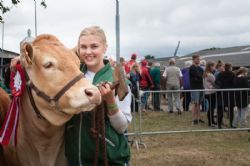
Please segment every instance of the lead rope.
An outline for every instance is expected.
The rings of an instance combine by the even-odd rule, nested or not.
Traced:
[[[97,106],[95,110],[93,110],[91,114],[92,116],[92,123],[91,121],[92,126],[90,130],[92,136],[95,140],[96,147],[95,148],[95,153],[94,164],[92,165],[97,166],[98,164],[99,152],[100,148],[99,139],[101,138],[102,151],[103,163],[104,166],[108,166],[107,147],[106,141],[105,124],[105,116],[106,106],[103,101],[101,104]],[[114,82],[112,86],[111,84],[111,89],[115,89],[118,86],[119,82]],[[107,83],[109,82],[105,82],[103,83]],[[99,133],[100,132],[102,133]]]
[[[79,149],[78,153],[79,157],[78,155],[79,165],[80,166],[82,166],[81,153],[81,148],[82,136],[81,138],[82,134],[81,135],[82,130],[83,116],[83,114],[80,114],[80,119],[79,134],[79,138],[78,136],[79,141],[78,144],[79,148],[78,151]]]
[[[103,155],[104,165],[107,166],[108,166],[107,150],[106,139],[105,141],[106,136],[105,129],[105,106],[106,105],[102,104],[101,116],[100,121],[101,119],[101,127],[102,141],[101,139],[102,143],[102,149]]]
[[[96,114],[97,110],[98,109],[93,110],[91,114],[92,114],[92,123],[91,132],[92,136],[95,140],[95,154],[94,161],[93,165],[96,166],[97,166],[98,162],[99,150],[99,144],[98,131],[99,133],[97,126],[98,126],[97,124],[98,120],[97,122],[97,118]]]
[[[103,161],[104,166],[108,166],[107,151],[105,136],[106,135],[105,132],[105,106],[103,102],[96,108],[96,109],[92,111],[92,123],[91,121],[92,126],[90,130],[91,132],[92,137],[95,139],[95,156],[93,165],[96,166],[98,165],[99,151],[100,147],[99,146],[99,139],[101,138],[102,151]],[[99,133],[100,131],[101,133],[101,134]]]

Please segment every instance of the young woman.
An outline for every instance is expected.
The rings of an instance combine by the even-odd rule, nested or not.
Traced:
[[[215,63],[211,61],[209,61],[206,65],[204,74],[203,79],[203,85],[205,89],[205,90],[209,90],[207,91],[205,91],[205,98],[208,102],[208,109],[207,114],[208,122],[208,126],[212,126],[216,124],[214,120],[214,112],[216,100],[216,96],[214,91],[209,91],[210,90],[215,88],[215,77],[213,73],[214,73],[215,69]]]
[[[78,42],[78,51],[80,60],[85,64],[81,69],[87,79],[89,79],[94,85],[101,84],[100,90],[102,98],[105,103],[105,118],[106,116],[105,125],[108,165],[125,165],[130,157],[130,150],[126,139],[123,134],[127,128],[132,119],[130,106],[131,100],[131,94],[130,92],[122,102],[116,97],[110,87],[110,84],[106,83],[102,84],[104,82],[112,82],[113,78],[112,75],[113,71],[109,63],[104,61],[103,59],[107,49],[107,43],[104,31],[100,27],[92,26],[84,29],[80,34]],[[93,137],[91,133],[91,126],[92,121],[91,112],[86,112],[79,115],[75,116],[68,122],[66,130],[66,155],[70,166],[83,165],[87,166],[94,164],[96,149],[95,139]],[[97,165],[104,165],[104,158],[101,153],[103,146],[102,144],[100,147]],[[97,137],[102,135],[97,132]]]
[[[138,95],[139,91],[138,93],[139,87],[136,85],[139,85],[139,82],[141,78],[140,72],[140,68],[138,64],[136,63],[135,62],[132,66],[131,70],[129,74],[129,79],[131,83],[131,87],[133,95],[134,95],[136,100],[137,100],[138,99]],[[134,105],[135,103],[135,111],[138,112],[138,103],[139,102],[135,101]],[[131,108],[133,108],[133,103],[134,101],[132,101]]]
[[[216,65],[216,69],[214,74],[216,79],[217,79],[217,76],[222,72],[225,70],[225,66],[224,62],[223,62],[220,60],[219,59]]]
[[[238,123],[242,129],[243,128],[245,127],[246,119],[248,108],[248,93],[245,89],[244,91],[236,91],[235,93],[235,97],[236,105],[238,109],[238,113],[233,122],[233,126],[234,128],[238,126]],[[248,81],[247,79],[248,69],[244,67],[242,67],[237,71],[236,76],[233,81],[233,87],[237,89],[240,88],[248,88]]]

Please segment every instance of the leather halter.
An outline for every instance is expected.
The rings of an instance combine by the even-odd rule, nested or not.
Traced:
[[[54,108],[58,111],[63,113],[59,107],[58,102],[60,99],[72,86],[83,78],[84,78],[84,74],[82,73],[81,73],[65,85],[56,95],[52,98],[42,91],[37,88],[32,82],[27,83],[26,87],[27,89],[28,95],[32,106],[38,118],[46,119],[41,115],[41,114],[39,110],[36,105],[34,98],[31,91],[34,90],[34,91],[38,97],[42,98],[44,100],[48,103],[50,104],[50,106]]]

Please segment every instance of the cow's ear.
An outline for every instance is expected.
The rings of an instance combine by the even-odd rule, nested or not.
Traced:
[[[23,62],[24,63],[28,65],[31,65],[32,64],[33,54],[33,50],[32,45],[28,43],[24,43],[21,47],[21,58]]]

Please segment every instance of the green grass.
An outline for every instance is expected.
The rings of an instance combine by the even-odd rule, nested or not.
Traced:
[[[175,166],[190,165],[198,166],[202,165],[221,166],[227,165],[232,166],[245,166],[250,165],[250,143],[248,140],[250,133],[246,131],[237,131],[232,132],[225,132],[195,133],[173,134],[163,135],[143,136],[142,138],[143,142],[147,145],[147,149],[141,148],[138,152],[134,145],[131,149],[132,155],[131,164],[141,166],[151,166],[155,165],[160,166],[171,165]],[[142,119],[143,120],[142,127],[143,125],[142,131],[169,131],[178,130],[201,129],[209,129],[206,124],[200,124],[194,127],[191,123],[191,115],[190,111],[179,116],[175,114],[169,114],[165,112],[148,112],[143,114]],[[138,130],[139,122],[137,113],[136,118],[136,130]],[[225,114],[224,121],[225,125],[229,124]],[[133,132],[133,126],[131,125],[128,132]],[[250,119],[249,117],[247,126],[250,127]],[[202,118],[206,120],[204,113]]]

